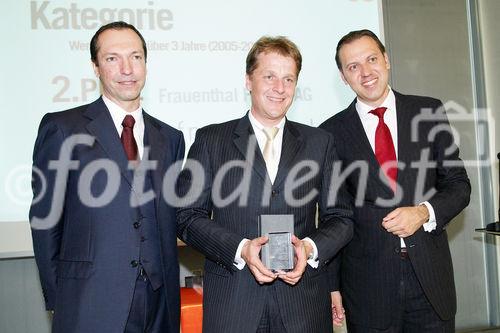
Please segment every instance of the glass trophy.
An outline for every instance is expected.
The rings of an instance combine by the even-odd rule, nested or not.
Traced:
[[[262,247],[261,254],[261,259],[264,265],[270,270],[274,272],[281,271],[289,271],[293,269],[294,265],[294,249],[291,240],[291,238],[294,233],[294,220],[293,215],[260,215],[259,220],[260,236],[267,236],[270,240]]]

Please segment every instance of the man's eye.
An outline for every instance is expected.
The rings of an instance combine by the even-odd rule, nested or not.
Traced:
[[[111,62],[116,60],[116,57],[108,57],[105,59],[107,62]]]

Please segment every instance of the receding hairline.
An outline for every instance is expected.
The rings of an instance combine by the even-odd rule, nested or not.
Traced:
[[[133,33],[133,34],[137,39],[139,43],[140,48],[140,52],[144,54],[143,46],[142,45],[142,41],[140,37],[132,28],[126,27],[119,27],[115,28],[110,28],[105,30],[101,32],[97,38],[96,43],[96,55],[98,54],[101,47],[101,41],[100,41],[102,36],[109,32],[114,32],[129,31]]]

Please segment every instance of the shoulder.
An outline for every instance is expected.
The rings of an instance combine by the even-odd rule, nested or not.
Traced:
[[[356,113],[356,109],[355,107],[356,101],[356,97],[350,104],[350,105],[341,111],[335,114],[322,123],[319,127],[329,132],[333,132],[338,126],[342,126],[343,123],[348,120],[347,118],[351,117],[353,113]]]
[[[66,110],[47,113],[43,116],[39,127],[39,131],[49,128],[58,128],[64,132],[72,132],[72,129],[79,126],[83,123],[83,114],[88,108],[91,104],[82,105]]]
[[[238,118],[240,119],[235,119],[221,123],[211,124],[203,127],[197,130],[196,135],[197,137],[201,136],[205,138],[210,138],[225,137],[232,134],[236,129],[238,125],[244,118]]]
[[[146,112],[144,110],[143,114],[145,121],[150,121],[161,133],[167,137],[172,138],[178,138],[183,136],[182,132],[181,131],[166,123],[150,115]]]
[[[297,131],[299,135],[306,137],[307,139],[311,139],[330,140],[331,136],[327,131],[321,128],[315,127],[292,121],[287,120],[288,125],[290,129],[290,130],[294,131],[293,130]]]
[[[343,122],[348,117],[349,111],[348,109],[345,109],[340,112],[332,116],[319,125],[319,129],[320,128],[327,130],[328,130],[337,126]]]
[[[396,103],[401,102],[414,105],[421,107],[431,107],[433,108],[438,107],[442,105],[442,102],[438,99],[432,97],[426,96],[415,95],[403,94],[396,91],[394,91],[394,92],[396,99]]]
[[[82,128],[87,123],[84,120],[83,114],[90,104],[83,105],[67,110],[48,113],[44,115],[40,123],[36,140],[34,152],[39,152],[56,151],[60,145],[64,142],[65,138],[69,137],[74,134],[82,132]]]

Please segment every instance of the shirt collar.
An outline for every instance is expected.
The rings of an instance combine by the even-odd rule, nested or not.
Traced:
[[[138,122],[142,123],[143,121],[142,108],[140,104],[137,110],[130,112],[126,111],[114,102],[105,96],[101,95],[103,100],[110,113],[114,123],[122,125],[121,124],[123,120],[126,115],[133,115],[137,125]]]

